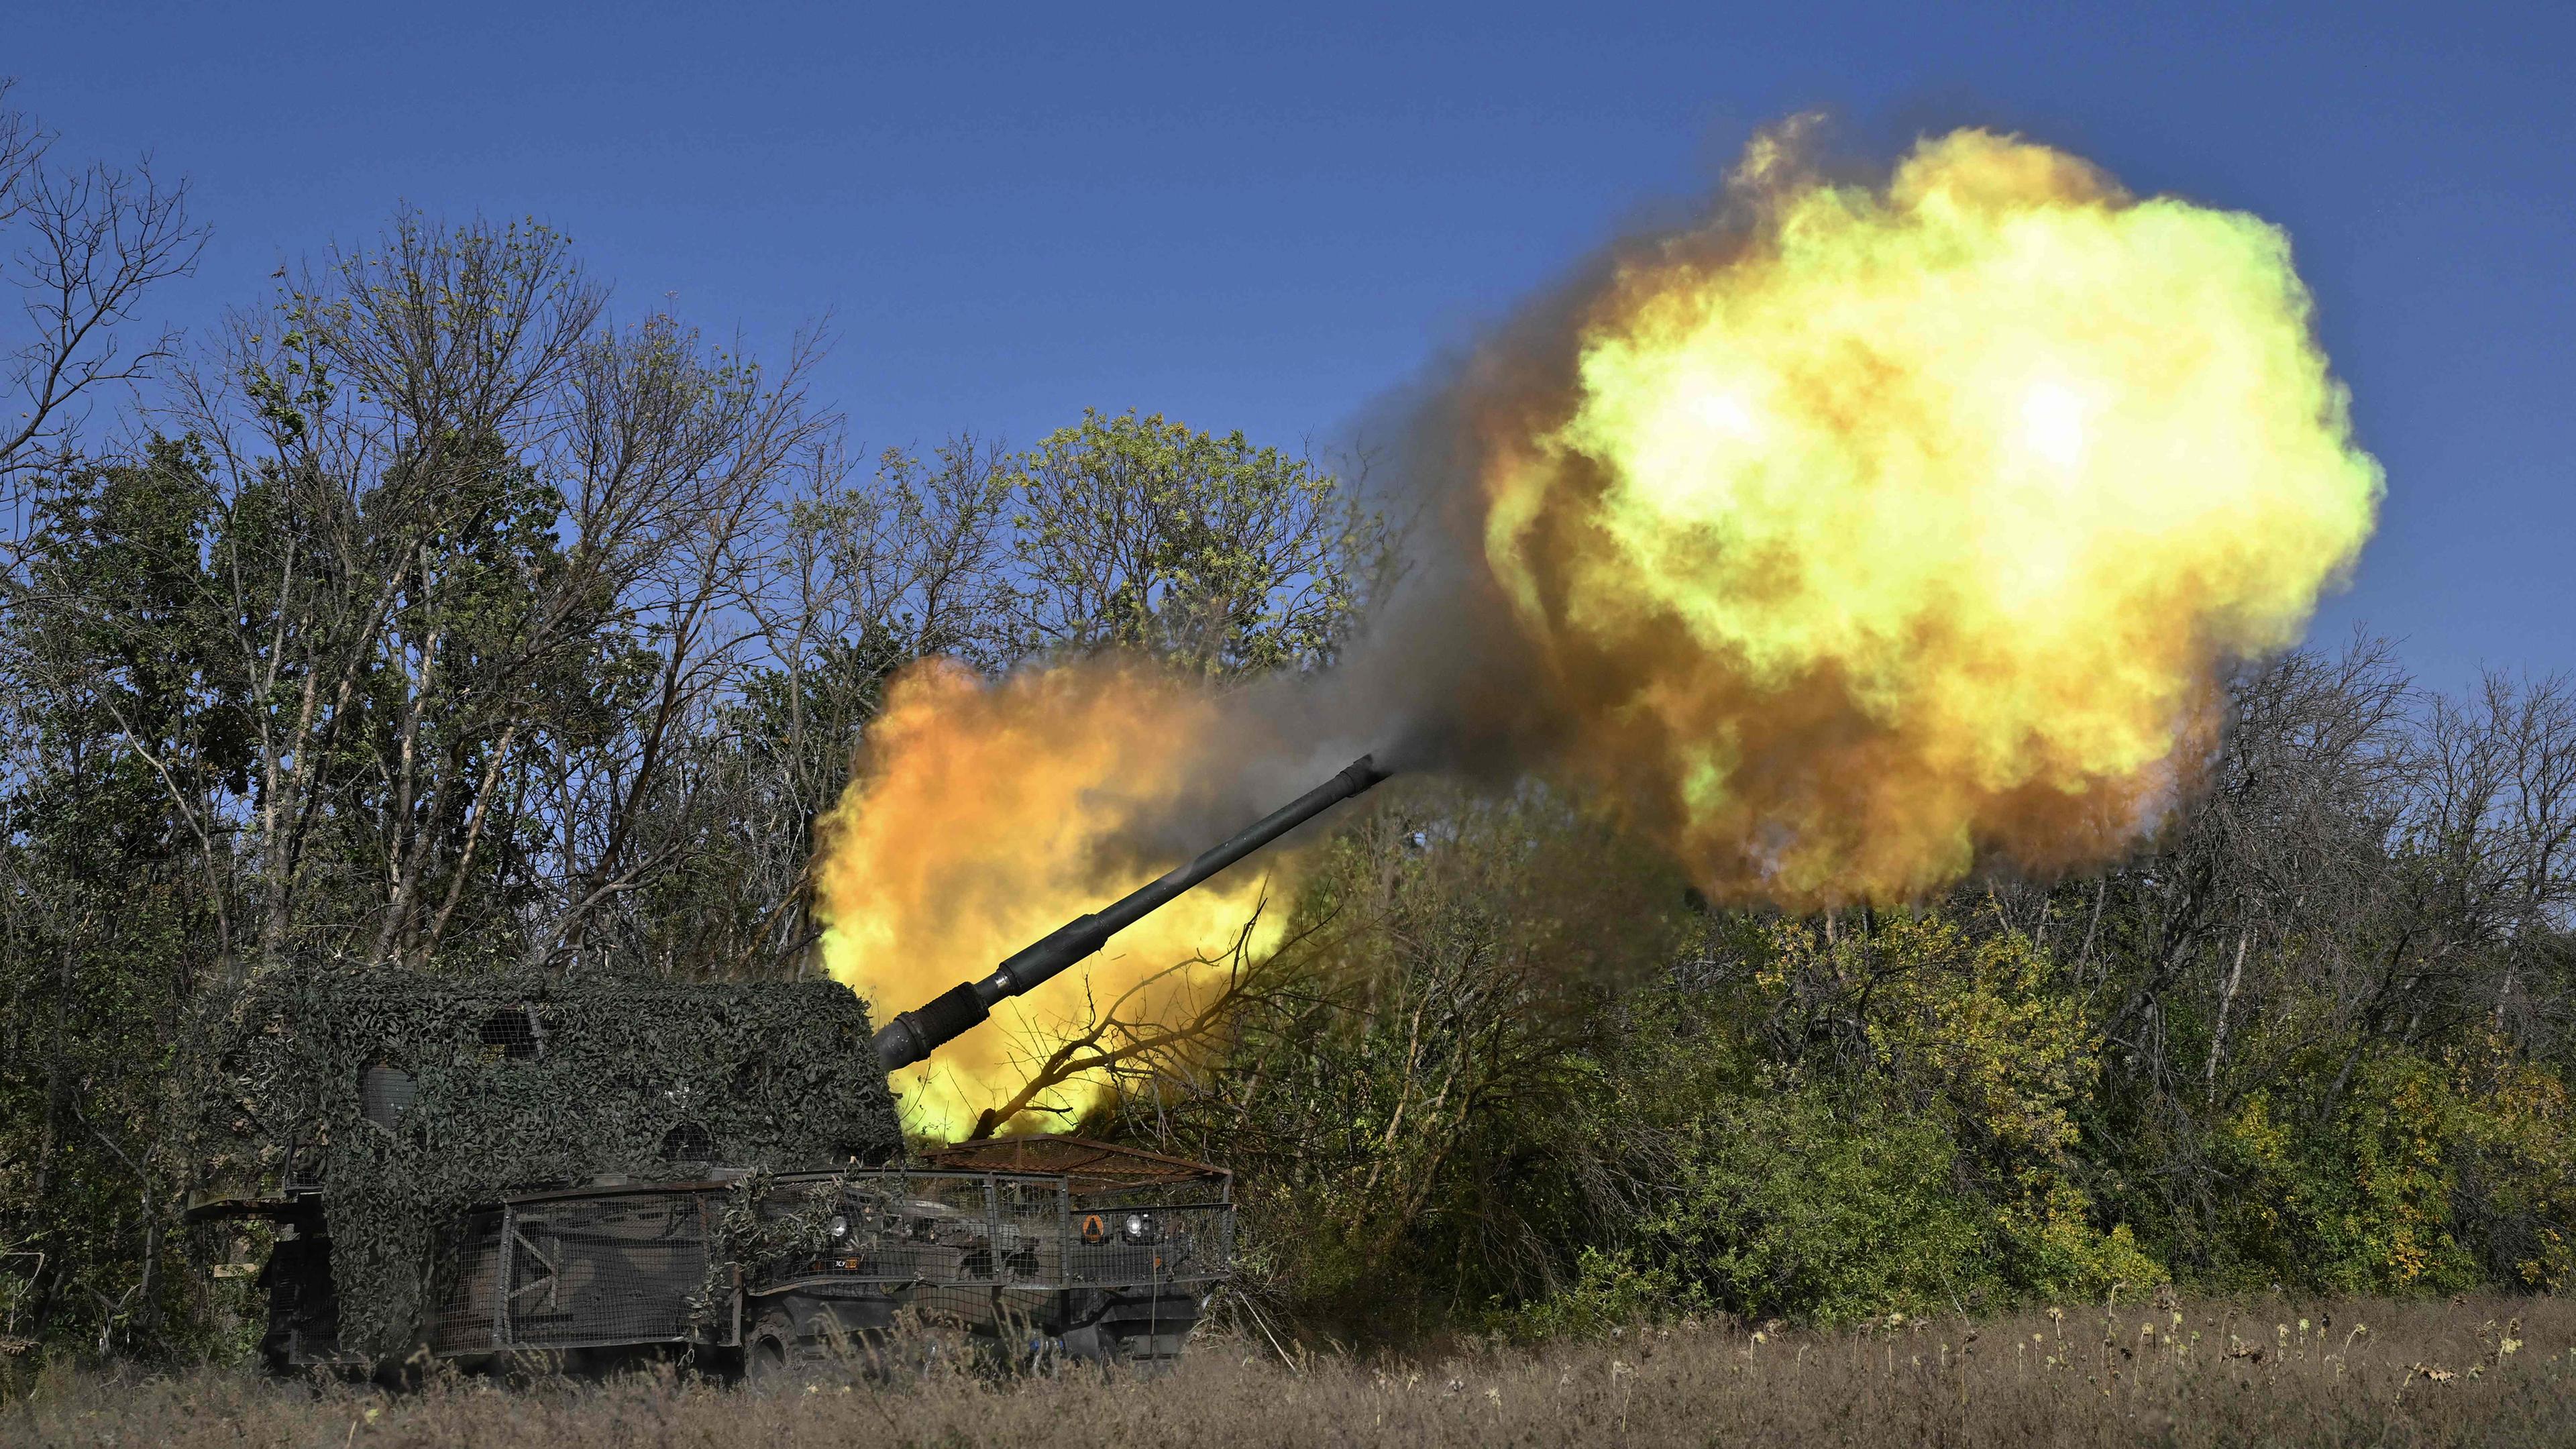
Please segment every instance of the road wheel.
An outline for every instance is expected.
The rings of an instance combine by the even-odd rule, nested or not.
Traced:
[[[744,1346],[744,1373],[746,1381],[755,1384],[773,1384],[789,1378],[798,1365],[798,1337],[792,1320],[782,1311],[772,1310],[761,1318],[746,1338]]]

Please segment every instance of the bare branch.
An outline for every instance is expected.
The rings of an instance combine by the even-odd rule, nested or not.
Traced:
[[[50,138],[0,93],[0,247],[0,278],[20,295],[19,325],[0,337],[0,388],[4,388],[10,415],[0,418],[0,481],[63,449],[78,429],[87,403],[102,389],[137,380],[173,352],[178,334],[166,331],[140,343],[121,335],[120,328],[134,320],[144,294],[158,282],[193,271],[208,232],[188,219],[185,182],[161,183],[147,158],[126,171],[98,163],[76,168],[53,168],[45,155]]]

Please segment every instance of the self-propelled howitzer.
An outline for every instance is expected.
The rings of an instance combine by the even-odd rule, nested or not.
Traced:
[[[1102,911],[1081,917],[879,1032],[859,996],[830,981],[723,983],[368,969],[330,964],[268,972],[222,1007],[202,1074],[191,1219],[263,1219],[272,1226],[256,1285],[269,1301],[264,1353],[279,1368],[412,1362],[422,1353],[470,1365],[525,1356],[675,1354],[753,1375],[889,1362],[899,1326],[914,1316],[965,1330],[989,1358],[1030,1367],[1068,1358],[1165,1367],[1178,1355],[1233,1260],[1232,1177],[1224,1168],[1073,1137],[1038,1135],[907,1151],[884,1069],[912,1062],[984,1019],[992,1003],[1054,977],[1169,900],[1385,777],[1366,757],[1284,808]]]
[[[881,1064],[888,1072],[924,1059],[937,1048],[986,1020],[994,1004],[1032,989],[1103,948],[1109,938],[1189,890],[1337,804],[1367,791],[1388,776],[1364,755],[1329,780],[1181,866],[1097,912],[1080,916],[1003,960],[989,975],[959,984],[918,1009],[901,1013],[878,1032],[873,1040]]]

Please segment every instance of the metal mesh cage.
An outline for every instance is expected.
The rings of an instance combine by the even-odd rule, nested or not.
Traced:
[[[326,1144],[315,1142],[296,1142],[289,1145],[279,1177],[279,1188],[289,1191],[313,1191],[324,1187],[328,1153]]]
[[[363,1069],[360,1078],[361,1115],[369,1121],[390,1130],[397,1126],[401,1118],[415,1103],[417,1092],[416,1080],[409,1072],[384,1064],[375,1064]]]
[[[1076,1196],[1061,1175],[863,1169],[838,1178],[840,1201],[804,1270],[896,1284],[1025,1287],[1208,1281],[1224,1276],[1233,1260],[1232,1211],[1224,1201],[1175,1203],[1142,1188],[1114,1194],[1114,1206]],[[782,1196],[770,1209],[777,1215],[819,1216],[810,1196]]]
[[[661,1160],[668,1162],[712,1162],[717,1154],[716,1142],[706,1128],[695,1122],[681,1122],[664,1135],[660,1151]]]
[[[815,1269],[896,1284],[984,1284],[1032,1278],[1045,1269],[1039,1246],[1052,1226],[1050,1210],[1031,1215],[1019,1202],[1006,1220],[994,1182],[984,1174],[857,1171],[839,1179],[839,1197],[814,1264]]]
[[[542,1054],[547,1029],[536,1007],[528,1002],[517,1007],[494,1012],[483,1021],[478,1029],[478,1040],[486,1051],[508,1060],[530,1060]]]
[[[1233,1257],[1233,1215],[1220,1178],[1199,1181],[1220,1195],[1195,1199],[1187,1184],[1125,1185],[1086,1194],[1061,1173],[855,1168],[772,1179],[750,1202],[766,1228],[741,1239],[717,1228],[736,1201],[723,1183],[584,1189],[532,1195],[473,1212],[462,1222],[432,1341],[444,1354],[697,1339],[724,1341],[731,1311],[709,1268],[717,1250],[757,1257],[729,1276],[753,1294],[874,1295],[975,1321],[1022,1311],[1041,1317],[1048,1294],[1078,1287],[1157,1306],[1176,1288],[1184,1301],[1228,1273]]]
[[[1063,1281],[1074,1284],[1103,1285],[1205,1282],[1223,1277],[1233,1262],[1233,1215],[1224,1204],[1188,1204],[1101,1209],[1088,1206],[1077,1210],[1074,1237]]]
[[[637,1191],[573,1195],[514,1203],[476,1214],[469,1220],[454,1279],[438,1318],[437,1346],[443,1351],[516,1347],[563,1347],[676,1339],[688,1336],[706,1283],[712,1202],[705,1191]]]

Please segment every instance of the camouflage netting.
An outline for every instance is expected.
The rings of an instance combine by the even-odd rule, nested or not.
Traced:
[[[607,979],[573,985],[535,976],[444,977],[334,968],[265,975],[233,1007],[202,1090],[200,1160],[211,1189],[274,1190],[292,1165],[299,1178],[321,1168],[343,1347],[379,1356],[408,1350],[451,1264],[440,1225],[507,1190],[616,1174],[638,1181],[703,1179],[708,1161],[744,1168],[793,1169],[885,1160],[901,1150],[896,1112],[873,1053],[866,1004],[832,982],[699,986]],[[375,1068],[372,1121],[361,1087]]]

